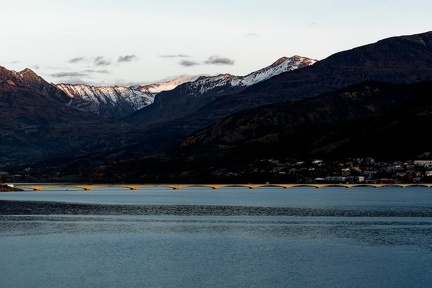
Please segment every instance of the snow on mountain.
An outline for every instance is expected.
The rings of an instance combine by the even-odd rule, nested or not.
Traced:
[[[202,76],[191,82],[184,83],[169,91],[164,91],[156,95],[153,103],[128,116],[125,120],[136,125],[148,126],[173,120],[195,112],[211,102],[223,96],[236,94],[244,91],[247,87],[275,76],[281,73],[311,65],[318,61],[307,58],[298,56],[294,56],[289,58],[285,57],[279,59],[269,66],[244,76],[236,76],[229,74],[222,74],[215,76]]]
[[[161,93],[159,92],[171,90],[180,85],[187,82],[195,81],[200,76],[192,75],[188,75],[184,74],[184,75],[179,76],[169,79],[168,80],[155,83],[141,86],[137,87],[140,91],[144,91],[144,90],[154,94]]]
[[[121,118],[154,102],[154,94],[147,91],[128,87],[118,86],[92,86],[81,84],[58,84],[55,86],[65,92],[71,99],[69,105],[76,108],[99,114],[103,116],[108,116],[116,118]],[[83,105],[86,101],[90,105]]]
[[[189,88],[190,94],[191,95],[195,93],[203,94],[216,88],[223,90],[223,87],[246,87],[268,79],[281,73],[312,65],[318,61],[305,57],[296,55],[292,57],[282,57],[269,66],[244,76],[236,76],[229,74],[222,74],[215,76],[209,76],[207,77],[203,76],[192,82]]]
[[[245,86],[249,86],[268,79],[281,73],[301,68],[312,65],[318,61],[305,57],[296,55],[291,57],[283,57],[279,59],[271,65],[242,77],[241,84]]]
[[[157,83],[140,86],[132,86],[128,87],[122,86],[93,86],[81,84],[56,84],[55,86],[66,93],[70,99],[68,105],[84,111],[95,113],[103,116],[107,116],[117,118],[121,118],[127,115],[153,103],[155,95],[163,91],[167,91],[173,89],[179,85],[194,80],[200,76],[183,75],[169,80],[163,81]]]

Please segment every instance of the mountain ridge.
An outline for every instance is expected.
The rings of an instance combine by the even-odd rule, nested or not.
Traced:
[[[366,81],[378,81],[394,83],[406,83],[432,80],[432,44],[425,46],[423,42],[432,42],[432,31],[420,34],[400,37],[393,37],[381,40],[375,43],[365,45],[348,50],[336,53],[310,66],[282,73],[251,86],[232,97],[231,95],[221,97],[201,108],[200,113],[206,116],[209,124],[213,121],[240,111],[289,99],[310,97],[333,91],[347,86]],[[414,60],[399,57],[398,55],[411,55],[414,53]],[[374,65],[371,64],[370,59],[374,59]],[[343,60],[347,59],[347,65]],[[418,40],[423,38],[426,40]]]
[[[229,74],[221,74],[214,76],[201,76],[195,81],[184,83],[172,90],[159,93],[155,98],[154,103],[124,118],[124,120],[132,124],[148,127],[179,118],[194,112],[212,101],[222,96],[236,94],[250,86],[252,86],[284,72],[299,69],[310,65],[314,65],[317,61],[306,57],[296,55],[292,57],[283,57],[268,66],[243,76],[237,76]]]

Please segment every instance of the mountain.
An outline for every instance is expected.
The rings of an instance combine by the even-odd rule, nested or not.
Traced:
[[[223,74],[215,76],[203,76],[194,81],[185,83],[172,90],[159,93],[155,98],[154,103],[128,116],[124,120],[135,125],[147,127],[160,123],[166,122],[189,114],[196,111],[207,104],[222,96],[235,94],[242,91],[248,87],[284,72],[302,68],[313,64],[317,61],[315,60],[299,56],[288,57],[279,58],[276,62],[269,66],[244,76],[236,76],[228,74]]]
[[[186,115],[183,111],[187,111],[197,97],[187,97],[187,88],[195,82],[182,85],[171,91],[164,93],[160,93],[153,104],[130,115],[125,120],[135,125],[143,125],[145,129],[142,133],[141,146],[134,149],[148,152],[156,147],[153,143],[160,143],[160,149],[179,141],[190,134],[232,114],[254,108],[291,99],[312,97],[366,81],[376,81],[394,83],[408,83],[432,80],[432,31],[426,33],[388,38],[377,42],[337,53],[308,66],[279,74],[268,79],[247,87],[242,91],[236,94],[230,94],[211,99],[206,98],[209,102],[197,110]],[[184,97],[174,97],[174,91],[181,91]],[[155,125],[146,127],[144,123],[151,123]],[[157,119],[162,123],[154,123]],[[189,101],[179,101],[185,98]],[[161,119],[166,120],[163,124]]]
[[[128,115],[140,109],[153,103],[155,95],[160,92],[170,90],[183,83],[197,78],[199,76],[191,76],[183,75],[169,80],[140,86],[133,86],[129,87],[121,86],[93,86],[81,84],[56,84],[55,86],[64,92],[69,98],[68,105],[77,109],[108,117],[119,119]]]
[[[284,72],[265,80],[246,87],[232,86],[229,75],[218,76],[215,81],[221,85],[211,85],[212,90],[202,89],[207,93],[199,94],[202,85],[190,86],[197,82],[205,79],[199,79],[186,85],[182,85],[171,91],[159,94],[154,103],[128,116],[125,120],[135,125],[149,126],[180,118],[188,115],[191,124],[198,129],[228,115],[243,110],[290,99],[315,96],[351,85],[365,81],[379,81],[397,83],[405,83],[432,80],[432,31],[419,34],[387,38],[371,44],[336,53],[314,64],[302,68]],[[195,126],[194,122],[200,124]]]
[[[66,103],[70,100],[68,96],[62,91],[58,89],[53,85],[44,80],[42,77],[38,76],[35,72],[28,68],[18,72],[6,69],[5,67],[0,66],[0,81],[11,81],[17,84],[30,88],[43,95],[50,97],[54,100],[60,103]]]
[[[39,78],[29,77],[36,80],[32,83],[37,85],[30,85],[27,77],[29,73],[24,74],[10,71],[2,67],[0,71],[0,166],[28,164],[52,158],[73,158],[79,155],[110,149],[123,142],[124,137],[120,134],[131,130],[126,124],[114,120],[101,118],[92,114],[79,111],[66,105],[54,95],[45,95],[50,88],[37,90],[32,86],[43,87],[46,83]],[[54,89],[54,93],[58,92]]]
[[[238,94],[223,96],[211,102],[189,117],[191,123],[201,123],[201,128],[216,120],[240,111],[289,99],[310,97],[333,91],[347,86],[366,81],[378,81],[394,83],[408,83],[432,80],[432,31],[426,33],[388,38],[377,42],[334,54],[325,59],[319,61],[313,65],[280,74],[251,86]]]
[[[8,80],[23,86],[27,87],[60,103],[74,108],[78,110],[115,118],[119,118],[135,111],[140,108],[153,102],[154,94],[143,92],[140,89],[134,90],[124,87],[95,87],[84,85],[74,85],[64,84],[56,85],[49,83],[30,69],[27,68],[19,72],[11,71],[3,67],[0,67],[1,74],[3,75],[3,80]]]

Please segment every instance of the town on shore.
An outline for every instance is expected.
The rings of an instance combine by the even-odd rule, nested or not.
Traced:
[[[242,178],[246,174],[267,175],[273,182],[286,183],[351,183],[355,184],[368,183],[387,184],[398,183],[432,183],[432,160],[387,161],[376,161],[372,158],[361,158],[349,159],[343,162],[339,161],[332,161],[318,160],[289,162],[275,159],[264,159],[256,161],[255,165],[235,171],[230,171],[227,169],[220,169],[214,173],[225,178]]]
[[[211,175],[207,175],[203,181],[194,181],[194,178],[171,178],[172,181],[158,181],[162,183],[274,183],[339,183],[366,184],[370,183],[385,184],[408,183],[432,183],[432,160],[386,161],[377,161],[370,157],[349,159],[345,161],[332,161],[315,159],[308,161],[273,159],[260,159],[249,165],[240,167],[216,168],[211,171]],[[18,182],[65,182],[65,180],[72,180],[66,182],[74,182],[73,179],[55,178],[40,174],[28,168],[23,174],[10,174],[4,171],[0,171],[0,183]],[[113,178],[108,182],[117,183],[126,183],[128,179]],[[159,183],[144,177],[140,183]],[[99,181],[85,181],[90,183]]]

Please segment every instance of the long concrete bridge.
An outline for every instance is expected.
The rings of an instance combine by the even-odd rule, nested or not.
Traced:
[[[315,183],[303,184],[299,183],[291,184],[219,184],[114,184],[70,183],[16,183],[7,185],[16,188],[23,189],[23,190],[27,189],[35,191],[40,191],[44,189],[51,189],[58,188],[63,190],[68,188],[75,189],[90,190],[98,188],[108,188],[110,187],[123,188],[131,190],[143,189],[153,187],[164,187],[174,189],[179,189],[191,187],[207,187],[213,189],[217,189],[227,187],[242,187],[251,189],[265,187],[279,187],[284,188],[307,187],[317,188],[334,187],[350,188],[357,187],[371,187],[375,188],[386,187],[432,187],[432,183],[401,183],[393,184],[365,183],[361,184],[341,183],[334,184],[328,183]]]

